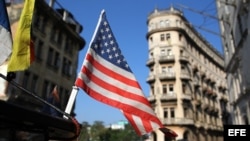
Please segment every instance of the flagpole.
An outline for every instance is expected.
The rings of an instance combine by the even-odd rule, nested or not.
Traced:
[[[76,98],[79,88],[77,86],[73,86],[70,96],[70,97],[67,104],[65,111],[65,113],[66,113],[70,115],[70,114],[72,110],[72,108],[74,104]],[[68,119],[68,117],[66,116],[62,116],[66,119]]]

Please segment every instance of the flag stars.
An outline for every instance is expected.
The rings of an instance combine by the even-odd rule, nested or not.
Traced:
[[[108,44],[107,41],[106,43],[105,41],[104,46],[106,46],[107,48]]]
[[[111,55],[109,55],[109,59],[112,59],[114,57]]]
[[[106,20],[105,22],[104,20],[103,25],[106,26],[107,24]]]
[[[101,54],[105,54],[105,51],[103,50],[101,50]]]
[[[112,35],[110,34],[108,34],[108,38],[112,38]]]
[[[108,61],[109,61],[115,65],[127,70],[130,70],[128,65],[124,58],[124,57],[121,53],[113,34],[112,33],[110,26],[109,26],[107,21],[103,21],[97,33],[97,35],[93,44],[92,48],[102,57]]]
[[[106,28],[106,32],[109,32],[111,30],[108,28]]]

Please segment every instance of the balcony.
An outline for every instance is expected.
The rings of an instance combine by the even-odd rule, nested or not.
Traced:
[[[179,58],[180,62],[185,62],[185,63],[189,62],[189,56],[185,55],[180,55]]]
[[[162,94],[161,98],[159,99],[163,102],[164,101],[176,101],[177,99],[177,95],[175,93],[171,92],[170,92],[166,94]]]
[[[176,78],[175,73],[173,72],[165,72],[158,74],[159,79],[162,80],[175,80]]]
[[[185,72],[181,72],[180,77],[181,79],[188,80],[190,79],[190,74],[188,72],[184,71]]]
[[[152,66],[155,62],[154,58],[149,58],[147,61],[146,65],[148,66]]]
[[[147,83],[151,83],[155,81],[155,75],[151,74],[150,74],[147,79]]]
[[[193,125],[194,124],[194,120],[190,118],[164,118],[162,122],[164,125]]]
[[[193,80],[193,85],[196,87],[200,87],[200,83],[199,80]]]
[[[192,97],[190,93],[188,94],[182,94],[181,99],[182,97],[182,101],[183,100],[191,101],[192,99]]]
[[[196,106],[200,106],[201,104],[201,100],[200,99],[196,99],[195,101],[194,99],[194,103]]]
[[[155,96],[151,95],[147,98],[150,103],[152,103],[156,102],[156,100]]]
[[[173,55],[163,55],[159,56],[159,62],[161,63],[174,62],[175,60],[175,56]]]

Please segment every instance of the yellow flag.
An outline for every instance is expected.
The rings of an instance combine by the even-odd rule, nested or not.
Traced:
[[[8,66],[8,72],[22,71],[28,68],[32,62],[34,53],[33,52],[33,45],[31,39],[31,27],[32,19],[34,8],[35,0],[25,0],[24,7],[21,14],[20,21],[19,21],[17,30],[14,38],[13,45],[13,49],[12,54],[9,61]]]

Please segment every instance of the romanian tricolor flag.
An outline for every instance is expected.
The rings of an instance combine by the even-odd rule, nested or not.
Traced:
[[[13,43],[13,49],[12,54],[10,58],[7,71],[10,72],[22,71],[28,68],[33,60],[34,58],[34,49],[31,38],[31,26],[34,8],[35,2],[35,0],[25,0],[24,7],[21,14],[20,20],[18,26],[18,28],[15,35]]]

